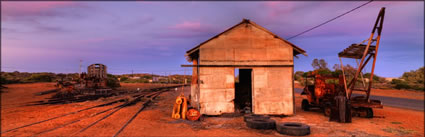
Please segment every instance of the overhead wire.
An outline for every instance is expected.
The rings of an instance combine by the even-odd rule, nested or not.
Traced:
[[[325,22],[315,26],[302,32],[288,38],[286,39],[289,40],[295,38],[308,32],[313,30],[330,22],[343,16],[360,8],[374,1],[372,0],[371,0],[367,2],[350,10],[344,13],[329,20],[325,21]]]

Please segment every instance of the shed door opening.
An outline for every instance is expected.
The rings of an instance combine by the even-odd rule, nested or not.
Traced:
[[[235,106],[235,110],[236,112],[247,113],[251,113],[252,109],[251,105],[252,103],[252,69],[236,69],[235,72],[236,75],[237,73],[235,80],[235,98],[234,102]]]

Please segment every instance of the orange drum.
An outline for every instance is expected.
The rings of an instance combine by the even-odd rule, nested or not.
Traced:
[[[199,119],[200,117],[200,112],[198,110],[194,109],[189,109],[187,112],[186,117],[188,120],[195,121]]]

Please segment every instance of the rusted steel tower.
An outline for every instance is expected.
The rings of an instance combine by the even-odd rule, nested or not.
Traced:
[[[89,66],[88,67],[88,71],[87,69],[88,75],[87,73],[88,77],[93,77],[101,79],[106,78],[107,78],[107,67],[105,65],[101,64],[93,64]]]
[[[347,98],[350,99],[353,91],[363,91],[367,94],[365,100],[369,102],[370,93],[372,88],[374,72],[378,51],[381,34],[383,28],[383,24],[385,12],[385,6],[380,11],[377,18],[371,34],[369,38],[365,40],[358,44],[353,44],[338,54],[341,64],[341,70],[342,68],[345,89],[347,92]],[[360,63],[357,64],[357,70],[354,76],[350,82],[347,82],[341,58],[349,58],[357,60],[360,59]],[[373,63],[371,69],[370,76],[367,87],[364,80],[363,75],[361,75],[362,71],[367,64],[373,57]],[[360,74],[363,85],[363,89],[359,89],[355,87],[358,78]],[[367,40],[367,45],[364,44]],[[377,45],[372,45],[374,43]]]

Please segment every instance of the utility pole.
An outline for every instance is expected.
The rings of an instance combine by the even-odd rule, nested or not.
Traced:
[[[166,77],[166,72],[164,72],[164,77]],[[168,82],[168,81],[167,80],[167,82]]]
[[[187,84],[186,73],[186,68],[184,68],[184,75],[183,76],[184,80],[183,84],[186,85]]]
[[[82,71],[81,67],[82,69],[82,60],[80,58],[79,67],[79,75],[81,75]]]
[[[171,72],[168,74],[168,82],[170,85],[171,79],[170,78]]]

